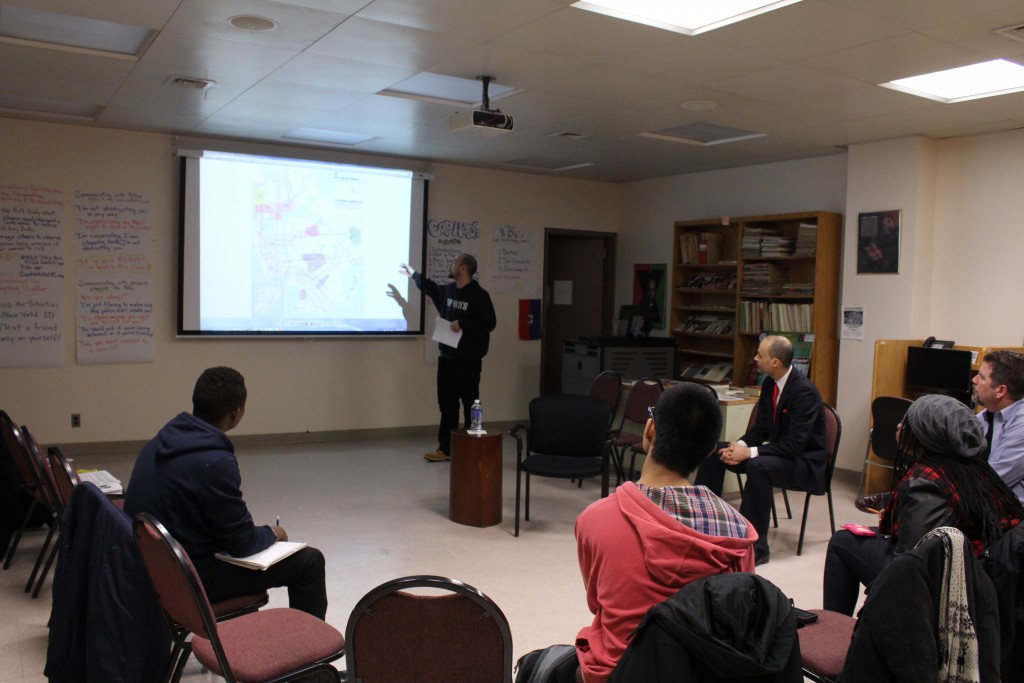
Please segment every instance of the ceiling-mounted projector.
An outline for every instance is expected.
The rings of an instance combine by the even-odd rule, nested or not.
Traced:
[[[474,110],[462,112],[457,112],[449,118],[449,128],[451,132],[465,133],[487,137],[495,136],[513,131],[513,120],[512,116],[497,111]]]
[[[480,108],[475,110],[454,113],[449,119],[449,131],[487,137],[495,136],[513,131],[513,117],[498,110],[490,109],[488,86],[493,77],[489,76],[476,76],[483,84],[483,94]]]

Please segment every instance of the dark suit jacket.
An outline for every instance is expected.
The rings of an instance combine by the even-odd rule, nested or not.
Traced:
[[[827,455],[825,440],[825,417],[820,394],[812,382],[794,367],[780,395],[773,420],[773,396],[775,381],[770,377],[766,378],[763,384],[758,405],[758,414],[754,426],[740,439],[749,446],[758,447],[758,456],[776,456],[795,460],[795,480],[806,490],[816,492],[825,486]]]

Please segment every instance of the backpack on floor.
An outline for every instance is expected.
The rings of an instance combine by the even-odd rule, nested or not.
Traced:
[[[554,645],[543,649],[535,650],[524,655],[517,661],[515,668],[516,674],[514,683],[575,683],[575,674],[578,664],[575,647],[570,645]]]

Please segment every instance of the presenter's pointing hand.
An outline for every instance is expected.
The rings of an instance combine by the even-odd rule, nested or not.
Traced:
[[[400,272],[410,278],[414,275],[415,271],[408,264],[402,263],[400,266]]]

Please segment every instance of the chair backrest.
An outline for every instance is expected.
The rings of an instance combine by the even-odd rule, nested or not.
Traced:
[[[29,442],[24,432],[24,428],[19,429],[10,417],[4,411],[0,411],[0,432],[5,447],[16,468],[22,483],[23,488],[34,496],[37,502],[53,512],[54,508],[54,494],[50,486],[48,470],[44,473],[40,463],[41,459],[34,456]]]
[[[758,411],[759,402],[752,404],[752,406],[745,433],[750,431],[755,425],[757,421],[759,410]]]
[[[349,618],[345,635],[346,660],[349,681],[372,681],[382,683],[402,683],[415,680],[421,683],[446,683],[454,681],[512,682],[512,639],[507,618],[492,600],[475,588],[456,580],[437,576],[410,576],[389,581],[368,592],[356,605]],[[432,589],[431,594],[409,593],[409,589]]]
[[[569,394],[552,394],[534,398],[529,405],[530,423],[527,440],[528,452],[552,455],[583,457],[601,457],[607,445],[610,408],[604,401],[588,396]]]
[[[823,402],[823,408],[825,416],[825,441],[827,461],[826,480],[826,488],[830,487],[842,432],[842,428],[841,421],[835,408],[828,404]]]
[[[57,484],[48,459],[43,455],[43,451],[38,442],[26,426],[22,425],[21,433],[27,448],[27,453],[31,465],[35,471],[42,495],[41,501],[52,510],[58,512],[63,510],[65,506],[57,489]]]
[[[648,416],[647,408],[655,405],[663,390],[663,386],[656,378],[645,377],[635,381],[627,395],[623,413],[623,418],[632,422],[642,424],[646,423]]]
[[[878,457],[891,461],[895,459],[897,450],[896,433],[896,428],[914,401],[906,398],[893,396],[879,396],[874,399],[871,405],[872,425],[870,433],[871,448]]]
[[[135,542],[149,578],[170,630],[174,633],[174,625],[179,624],[191,632],[212,641],[219,656],[222,650],[216,632],[215,618],[201,581],[188,556],[180,545],[170,534],[164,526],[148,513],[141,513],[135,516],[133,526]]]
[[[77,474],[59,447],[51,445],[47,452],[50,467],[55,483],[55,489],[59,497],[61,509],[66,508],[70,503],[74,488],[80,481]]]
[[[27,453],[27,445],[24,440],[23,436],[15,423],[5,411],[0,410],[0,434],[4,448],[8,456],[13,462],[23,487],[38,498],[43,494],[38,492],[39,484],[38,477]]]
[[[621,401],[622,391],[622,384],[620,375],[613,370],[605,370],[598,375],[594,380],[590,388],[590,396],[605,401],[610,407],[611,415],[609,420],[613,419]]]

